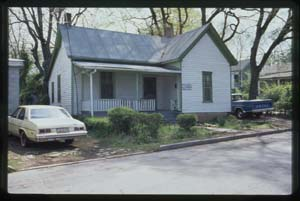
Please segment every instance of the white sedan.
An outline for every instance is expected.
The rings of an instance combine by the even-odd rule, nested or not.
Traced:
[[[16,110],[12,115],[8,117],[8,130],[10,134],[20,137],[21,146],[26,147],[28,143],[28,140],[36,142],[52,141],[59,140],[64,140],[67,144],[71,144],[75,138],[87,135],[87,131],[84,123],[73,118],[64,108],[55,106],[39,105],[29,105],[25,106],[19,106]]]

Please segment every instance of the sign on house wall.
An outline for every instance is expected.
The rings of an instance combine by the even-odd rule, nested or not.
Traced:
[[[192,84],[190,83],[183,83],[182,86],[182,90],[192,90]]]

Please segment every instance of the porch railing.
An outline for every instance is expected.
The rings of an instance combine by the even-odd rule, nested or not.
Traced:
[[[155,99],[142,99],[138,100],[120,99],[95,99],[97,100],[93,100],[93,107],[94,111],[107,111],[112,108],[121,107],[128,107],[133,109],[137,111],[155,111],[156,107],[156,103]],[[90,111],[90,100],[86,100],[88,101],[82,101],[82,111]]]

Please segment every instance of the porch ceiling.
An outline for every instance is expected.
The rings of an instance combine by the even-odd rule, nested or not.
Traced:
[[[127,71],[140,72],[159,73],[164,73],[179,74],[182,72],[179,70],[173,70],[164,68],[157,66],[134,65],[126,64],[103,63],[99,62],[93,62],[77,61],[73,61],[73,64],[79,67],[79,68],[88,69],[104,70],[117,71]]]

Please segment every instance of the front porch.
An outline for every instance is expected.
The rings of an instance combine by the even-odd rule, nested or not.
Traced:
[[[91,63],[83,65],[81,61],[79,66],[78,61],[76,64],[77,84],[76,88],[77,88],[78,113],[88,113],[92,116],[96,113],[106,112],[110,109],[118,107],[128,107],[133,109],[133,110],[145,112],[163,111],[181,111],[181,78],[180,71],[172,70],[156,67],[152,67],[142,68],[142,66],[128,65],[134,69],[126,69],[122,68],[122,64],[112,64],[117,66],[113,67],[109,64],[96,65],[91,65]],[[110,67],[109,69],[106,65]]]
[[[93,108],[94,112],[104,112],[109,110],[110,109],[118,107],[128,107],[134,110],[139,111],[155,111],[156,109],[156,100],[154,99],[142,99],[138,100],[120,99],[95,99],[97,100],[93,100]],[[82,111],[90,111],[90,104],[91,106],[90,100],[85,100],[87,101],[82,101]]]

